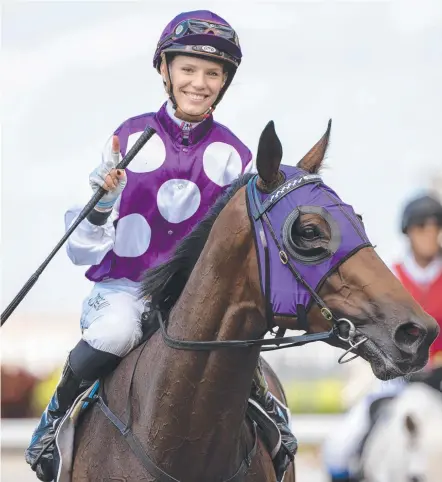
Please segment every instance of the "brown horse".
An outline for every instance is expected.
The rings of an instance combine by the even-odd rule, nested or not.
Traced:
[[[280,197],[290,198],[297,206],[298,186],[315,181],[313,192],[331,191],[312,174],[318,173],[327,148],[330,129],[297,165],[303,177],[294,182],[287,180],[281,163],[282,148],[273,126],[270,122],[261,135],[256,161],[258,173],[252,180],[260,197],[272,192],[271,199],[256,218],[250,212],[249,177],[239,179],[217,203],[204,221],[180,244],[171,260],[146,274],[143,295],[151,297],[153,305],[168,323],[145,344],[129,354],[104,384],[109,409],[125,423],[129,417],[131,430],[120,433],[97,404],[87,413],[77,434],[73,481],[157,481],[166,482],[276,481],[270,456],[259,440],[254,453],[254,429],[246,415],[247,402],[261,347],[247,342],[218,347],[175,343],[170,338],[195,342],[246,340],[262,340],[272,324],[284,328],[305,329],[314,334],[325,332],[327,342],[355,352],[369,361],[375,374],[384,380],[422,368],[427,361],[429,347],[437,335],[437,323],[421,309],[381,260],[368,242],[360,243],[322,276],[320,282],[309,285],[301,271],[293,268],[295,260],[309,275],[318,271],[321,255],[327,262],[337,246],[346,247],[355,233],[366,240],[363,225],[337,197],[327,206],[301,210],[287,232],[290,238],[279,250],[279,258],[268,257],[269,250],[274,248],[280,232],[273,232],[274,238],[256,228],[256,219],[280,212]],[[278,263],[295,281],[299,287],[309,286],[310,302],[294,316],[292,312],[283,314],[269,297],[270,288],[285,292],[287,297],[295,297],[278,276],[269,279],[268,274]],[[339,228],[338,213],[345,211],[353,234]],[[313,194],[304,204],[315,205]],[[130,437],[132,432],[137,439],[137,446]]]

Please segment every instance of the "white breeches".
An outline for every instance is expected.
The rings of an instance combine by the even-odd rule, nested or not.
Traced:
[[[80,321],[83,339],[93,348],[123,357],[139,344],[142,337],[141,316],[144,310],[144,303],[138,299],[136,289],[128,289],[122,290],[121,286],[104,283],[96,284],[88,297],[84,300],[82,315]]]

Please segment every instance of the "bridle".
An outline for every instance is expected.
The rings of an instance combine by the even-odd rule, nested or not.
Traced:
[[[267,198],[265,202],[261,202],[257,194],[257,185],[258,175],[254,175],[248,182],[246,191],[249,216],[256,222],[257,228],[256,238],[263,246],[265,257],[265,286],[264,290],[265,304],[265,311],[268,330],[273,336],[272,338],[264,339],[213,341],[198,341],[182,340],[173,338],[167,333],[168,321],[164,320],[160,309],[152,307],[153,311],[152,315],[156,316],[164,343],[171,348],[180,350],[199,351],[207,351],[225,348],[247,348],[259,345],[263,351],[277,350],[294,346],[300,346],[312,342],[329,340],[334,337],[349,345],[348,349],[339,357],[338,363],[343,364],[348,362],[359,356],[355,351],[358,347],[367,341],[367,337],[359,333],[353,322],[346,318],[336,318],[319,295],[300,274],[292,264],[289,257],[281,246],[274,232],[267,214],[285,195],[309,183],[322,183],[321,177],[314,174],[305,174],[304,176],[288,179],[278,188],[276,192]],[[273,330],[275,325],[273,312],[270,300],[270,261],[268,245],[264,230],[265,222],[279,251],[281,262],[289,268],[296,280],[306,288],[320,308],[321,315],[328,321],[333,321],[333,328],[326,332],[314,333],[288,337],[284,336],[286,330],[280,328],[276,334]],[[298,305],[298,320],[299,328],[306,331],[309,329],[306,311],[302,305]],[[358,248],[359,249],[369,244],[361,244]]]

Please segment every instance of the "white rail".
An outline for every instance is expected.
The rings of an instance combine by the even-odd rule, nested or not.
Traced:
[[[337,426],[341,419],[341,415],[298,415],[296,414],[292,416],[292,428],[297,437],[300,444],[318,445],[322,443],[329,433],[331,433]],[[38,419],[1,419],[1,445],[2,449],[17,450],[25,449],[29,442],[33,431],[38,423]]]

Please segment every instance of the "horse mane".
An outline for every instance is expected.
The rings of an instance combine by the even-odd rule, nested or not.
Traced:
[[[203,218],[193,229],[190,233],[179,242],[169,260],[153,268],[146,270],[141,283],[140,296],[151,299],[152,306],[159,309],[164,315],[168,314],[179,298],[206,243],[213,225],[223,209],[239,189],[247,184],[253,174],[246,174],[238,177],[216,201]]]

